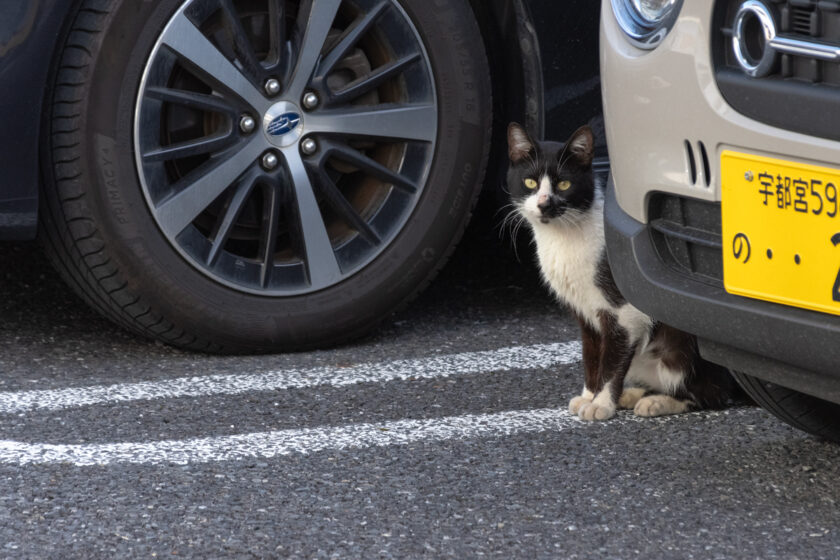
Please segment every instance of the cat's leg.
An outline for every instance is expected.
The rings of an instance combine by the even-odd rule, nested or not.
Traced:
[[[572,398],[569,404],[569,409],[572,414],[577,414],[583,405],[591,403],[595,395],[602,387],[599,376],[599,359],[601,342],[599,333],[583,318],[578,317],[581,328],[583,362],[584,368],[584,387],[580,395]]]
[[[728,369],[705,360],[700,357],[694,344],[684,344],[682,348],[683,355],[690,354],[691,362],[682,364],[687,371],[683,380],[681,390],[673,395],[678,399],[691,399],[691,410],[706,409],[721,409],[726,407],[734,396],[737,400],[740,390]]]
[[[635,404],[634,413],[639,416],[651,417],[683,413],[698,407],[687,389],[686,384],[691,382],[693,370],[693,360],[696,353],[696,346],[692,336],[661,323],[650,345],[650,354],[657,357],[655,368],[655,378],[648,380],[657,393],[644,396]]]
[[[684,413],[692,409],[694,405],[693,401],[685,399],[678,399],[669,395],[657,394],[642,397],[636,404],[634,408],[634,412],[637,416],[646,417],[652,417]]]
[[[625,388],[619,399],[618,406],[622,409],[633,409],[638,401],[648,393],[651,385],[650,381],[657,376],[656,370],[659,360],[648,352],[647,349],[640,346],[635,355],[628,370],[625,380],[625,384],[630,386]]]
[[[579,419],[590,421],[608,419],[615,415],[618,402],[623,390],[623,383],[636,351],[636,343],[630,341],[627,331],[618,322],[614,313],[602,312],[598,315],[601,322],[601,345],[599,357],[599,376],[604,382],[603,388],[597,392],[592,402],[581,406],[578,412]]]
[[[647,391],[646,389],[638,387],[628,387],[623,390],[618,402],[618,407],[622,409],[633,409],[641,398],[642,399]]]

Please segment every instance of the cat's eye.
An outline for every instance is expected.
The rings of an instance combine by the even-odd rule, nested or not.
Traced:
[[[565,191],[568,190],[571,186],[571,185],[570,181],[564,180],[565,181],[561,181],[557,184],[557,188],[561,191]]]
[[[537,188],[538,184],[536,180],[528,178],[530,179],[524,179],[524,183],[527,188],[532,190]]]

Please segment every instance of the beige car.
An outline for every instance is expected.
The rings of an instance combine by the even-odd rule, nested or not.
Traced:
[[[663,322],[696,334],[702,356],[731,368],[747,392],[758,402],[792,425],[835,440],[840,437],[840,192],[840,1],[760,0],[602,0],[601,67],[611,173],[605,216],[609,257],[617,283],[632,303]]]

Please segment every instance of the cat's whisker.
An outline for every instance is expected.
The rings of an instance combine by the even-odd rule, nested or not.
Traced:
[[[517,213],[514,216],[512,220],[512,237],[514,241],[517,237],[520,229],[526,221],[524,217]]]
[[[511,238],[510,242],[517,262],[521,262],[520,258],[518,254],[518,246],[516,242],[517,235],[518,231],[518,223],[515,227],[514,232]]]
[[[518,251],[518,246],[516,242],[520,228],[526,223],[525,217],[519,214],[519,218],[514,227],[513,234],[511,240],[512,245],[517,262],[522,262],[519,256]],[[531,237],[531,243],[534,243],[533,237]]]
[[[505,229],[516,216],[517,211],[514,204],[511,203],[499,209],[496,213],[496,215],[510,208],[513,208],[508,211],[501,221],[497,226],[500,230],[500,233],[504,233]]]
[[[564,150],[561,154],[561,155],[558,159],[557,169],[557,173],[558,175],[562,174],[566,164],[570,158],[570,156],[562,157],[565,153],[565,147]]]
[[[521,205],[514,203],[510,203],[501,209],[510,209],[503,219],[499,232],[500,238],[503,237],[506,231],[510,231],[510,242],[516,258],[518,262],[521,262],[518,253],[517,239],[520,228],[525,221],[525,217],[521,214]]]
[[[576,216],[570,216],[571,220],[570,220],[578,230],[579,232],[583,233],[584,229],[582,223],[582,218],[581,214]]]
[[[508,211],[508,209],[514,209],[510,211],[515,211],[517,206],[515,203],[511,202],[501,207],[495,212],[494,217],[495,217],[502,213],[503,212]]]
[[[517,240],[519,231],[522,225],[526,220],[522,212],[522,203],[512,202],[497,210],[496,215],[502,212],[507,211],[500,223],[498,225],[500,238],[504,237],[506,232],[510,232],[510,242],[516,258],[518,262],[521,262],[518,252]]]
[[[498,186],[505,195],[511,196],[511,193],[508,186],[506,181],[500,181],[498,185]],[[507,206],[511,206],[512,204],[513,203],[506,205]]]
[[[558,157],[558,165],[564,165],[567,160],[569,159],[570,155],[569,153],[568,155],[568,143],[566,143]]]
[[[526,222],[525,217],[517,213],[513,218],[512,222],[512,226],[511,235],[512,241],[514,244],[518,237],[520,229]]]

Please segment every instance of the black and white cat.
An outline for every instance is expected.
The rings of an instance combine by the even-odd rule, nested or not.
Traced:
[[[653,320],[627,302],[616,287],[606,256],[603,217],[603,186],[596,184],[592,171],[593,133],[589,126],[583,126],[564,144],[553,142],[535,142],[521,125],[514,123],[507,129],[510,164],[507,180],[515,212],[530,225],[543,278],[555,295],[573,311],[581,326],[585,378],[582,394],[570,400],[570,410],[584,420],[605,420],[611,418],[618,408],[632,408],[638,416],[655,416],[679,413],[698,408],[722,408],[738,391],[728,371],[701,359],[693,336]]]

